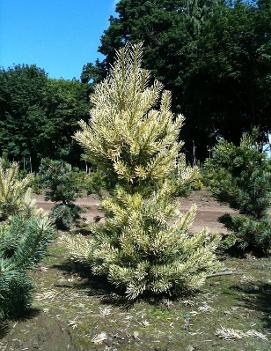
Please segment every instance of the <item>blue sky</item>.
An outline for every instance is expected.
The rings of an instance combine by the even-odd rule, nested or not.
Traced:
[[[58,78],[62,77],[68,79],[79,78],[83,65],[88,62],[94,62],[96,58],[101,57],[97,52],[99,44],[99,40],[103,32],[108,26],[108,20],[110,15],[114,14],[115,0],[0,0],[0,65],[5,68],[14,64],[36,64],[43,69],[53,78]]]

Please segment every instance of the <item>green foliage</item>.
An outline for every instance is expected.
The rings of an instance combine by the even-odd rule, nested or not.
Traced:
[[[31,189],[34,191],[32,192],[38,195],[42,194],[43,188],[42,190],[41,177],[38,175],[40,174],[34,174],[30,182]]]
[[[31,196],[31,190],[30,186],[31,178],[30,176],[19,180],[19,166],[15,162],[11,164],[7,163],[5,159],[0,159],[0,214],[1,220],[6,220],[10,216],[21,213],[29,215],[35,210],[34,206],[34,202]]]
[[[79,193],[78,185],[75,181],[75,176],[71,165],[63,161],[54,160],[46,159],[42,159],[38,174],[40,178],[40,183],[45,190],[45,199],[55,202],[63,202],[64,204],[69,203],[75,200]]]
[[[250,136],[245,134],[241,140],[240,147],[221,139],[217,146],[214,148],[212,158],[207,160],[205,164],[205,174],[207,183],[211,190],[215,198],[219,201],[228,203],[234,209],[239,210],[240,214],[223,217],[221,221],[225,224],[227,228],[234,232],[237,238],[236,245],[243,250],[251,250],[257,253],[263,254],[267,254],[271,247],[271,226],[269,213],[268,211],[271,205],[271,164],[264,154],[258,151],[255,132]]]
[[[221,253],[222,254],[226,252],[230,252],[235,247],[237,240],[236,236],[234,233],[230,233],[230,234],[223,236],[219,246],[218,249]]]
[[[215,259],[213,252],[218,242],[204,230],[196,235],[191,235],[190,228],[195,216],[196,208],[192,207],[186,214],[176,213],[177,202],[170,200],[170,196],[164,189],[165,195],[162,191],[147,198],[138,193],[131,195],[121,189],[116,192],[114,198],[103,201],[103,208],[107,215],[107,221],[103,227],[97,226],[95,232],[95,241],[93,253],[88,257],[94,274],[107,275],[109,281],[117,286],[125,287],[127,297],[133,299],[146,292],[151,292],[156,294],[165,293],[175,294],[200,287],[204,282],[207,273],[216,268]]]
[[[138,67],[138,63],[132,59],[141,61],[141,49],[136,45],[134,56],[129,59],[128,47],[119,52],[118,63],[107,79],[95,87],[94,93],[91,97],[91,103],[96,107],[91,110],[92,117],[90,126],[81,120],[80,125],[82,130],[77,132],[75,137],[85,150],[85,159],[94,164],[102,171],[108,182],[108,189],[114,188],[117,183],[129,191],[137,191],[149,192],[160,187],[164,183],[164,179],[171,175],[175,169],[176,159],[182,144],[176,141],[178,133],[183,121],[183,116],[179,116],[171,123],[172,114],[169,110],[171,102],[171,94],[167,91],[162,92],[160,111],[152,109],[159,100],[162,90],[162,84],[156,81],[153,85],[144,89],[150,78],[148,72]],[[179,159],[179,174],[186,173],[187,179],[195,172],[192,168],[186,167],[185,159],[182,155]],[[108,117],[108,110],[111,116]],[[144,119],[145,114],[148,118]]]
[[[256,220],[252,217],[239,214],[234,216],[225,215],[220,219],[223,224],[231,231],[235,234],[236,239],[232,246],[236,246],[243,251],[252,250],[254,253],[262,255],[263,254],[270,254],[271,242],[271,223],[269,218],[264,218],[260,220]]]
[[[174,195],[181,197],[185,197],[189,196],[192,192],[193,191],[201,190],[203,187],[203,181],[202,176],[200,171],[201,170],[196,167],[194,167],[194,172],[192,176],[188,179],[183,179],[182,173],[180,174],[179,175],[180,172],[178,168],[177,168],[175,173],[172,174],[172,179],[176,184],[176,194]]]
[[[13,316],[22,314],[29,307],[31,300],[31,296],[32,284],[27,272],[35,266],[43,257],[49,242],[53,239],[54,230],[47,216],[38,211],[32,198],[29,186],[30,178],[19,179],[19,169],[16,163],[9,164],[1,160],[0,163],[0,200],[1,212],[0,235],[0,321]]]
[[[82,174],[72,169],[71,165],[63,161],[43,159],[40,166],[38,175],[40,180],[40,184],[45,191],[45,199],[55,202],[62,202],[56,205],[55,206],[52,211],[52,217],[58,229],[68,230],[73,222],[79,217],[79,207],[72,203],[79,195],[82,189],[82,184],[80,184],[80,179],[82,179]]]
[[[75,220],[79,218],[80,208],[74,204],[70,203],[69,204],[65,204],[61,203],[54,206],[52,210],[51,217],[55,224],[58,229],[63,230],[69,230],[74,222]]]
[[[28,219],[18,216],[12,217],[9,224],[2,224],[0,228],[0,317],[1,320],[10,317],[18,316],[24,313],[30,305],[31,299],[32,283],[28,276],[27,271],[32,268],[41,260],[45,253],[47,247],[53,237],[54,231],[47,217],[32,217]]]
[[[249,131],[252,125],[257,125],[263,133],[271,129],[270,120],[271,102],[270,104],[271,86],[270,74],[271,68],[271,4],[269,0],[245,1],[235,0],[231,1],[199,0],[119,0],[116,6],[116,15],[111,17],[109,26],[102,36],[99,50],[105,57],[104,61],[85,65],[82,74],[82,79],[97,82],[101,81],[109,70],[114,58],[115,50],[120,48],[128,41],[135,43],[143,40],[145,48],[143,65],[173,93],[172,107],[174,112],[182,112],[187,118],[182,134],[186,147],[186,153],[191,156],[193,141],[195,142],[197,159],[204,160],[208,153],[208,147],[215,144],[217,135],[237,143],[243,131]]]
[[[8,318],[20,317],[24,315],[31,304],[31,294],[33,287],[31,281],[27,275],[23,272],[19,271],[12,271],[0,274],[0,292],[1,296],[0,305],[0,324]]]
[[[65,159],[73,162],[80,151],[73,141],[72,136],[77,128],[77,124],[79,120],[88,118],[88,88],[86,85],[74,80],[70,81],[49,79],[44,71],[34,65],[16,65],[14,67],[0,70],[0,149],[7,152],[8,157],[14,160],[27,162],[27,170],[31,171],[30,161],[32,164],[33,170],[37,170],[41,158],[48,157]]]
[[[108,179],[108,178],[101,170],[97,169],[91,175],[91,181],[92,179],[91,185],[91,189],[92,189],[94,194],[97,194],[101,196],[102,198],[104,190],[105,189],[109,189],[111,184],[112,179]]]
[[[7,267],[11,270],[20,268],[24,271],[36,265],[44,255],[47,245],[51,241],[54,231],[47,216],[33,216],[28,219],[18,216],[13,216],[8,224],[3,224],[0,229],[0,235],[1,241],[0,245],[1,259],[5,261],[5,267]]]
[[[76,187],[79,189],[82,194],[87,194],[87,195],[91,194],[96,193],[95,188],[95,182],[98,181],[98,175],[94,177],[94,173],[93,172],[89,173],[87,173],[84,171],[79,171],[78,169],[74,169],[73,176]]]
[[[86,239],[85,246],[89,248],[86,256],[94,274],[104,275],[113,284],[124,289],[128,298],[133,299],[145,293],[163,294],[178,294],[187,289],[195,289],[203,284],[207,275],[217,267],[214,251],[219,239],[208,235],[205,230],[193,236],[190,230],[196,211],[194,205],[185,215],[178,212],[178,204],[173,200],[177,185],[171,176],[178,167],[178,175],[183,184],[188,183],[195,173],[194,169],[186,166],[184,155],[179,155],[182,144],[176,141],[183,122],[183,116],[174,116],[170,109],[171,103],[171,93],[163,90],[161,84],[155,80],[151,86],[149,72],[141,68],[142,49],[140,44],[132,47],[128,45],[117,53],[117,60],[109,75],[102,83],[97,85],[91,99],[93,106],[91,113],[92,118],[89,124],[81,122],[81,130],[76,134],[76,138],[85,150],[85,158],[95,164],[107,181],[108,196],[104,198],[102,205],[106,219],[104,224],[93,225],[93,235],[90,240]],[[78,246],[78,257],[82,256],[82,237],[79,241],[72,239],[68,242],[74,257]]]
[[[53,79],[49,79],[47,82],[44,103],[46,114],[46,123],[43,122],[42,130],[43,148],[40,157],[47,157],[55,159],[62,159],[74,164],[78,159],[77,155],[81,151],[75,142],[72,137],[74,133],[78,128],[78,122],[82,119],[86,120],[89,118],[88,113],[89,106],[88,99],[88,86],[75,80],[69,81],[62,79],[57,80]]]

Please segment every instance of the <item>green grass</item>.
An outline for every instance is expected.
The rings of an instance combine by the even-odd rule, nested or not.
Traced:
[[[231,270],[236,270],[242,274],[209,278],[204,288],[198,293],[175,301],[150,299],[138,301],[133,304],[127,304],[105,281],[89,278],[86,271],[78,271],[77,267],[66,263],[64,248],[60,242],[54,244],[39,269],[33,273],[36,289],[32,311],[24,320],[11,322],[0,343],[0,350],[45,350],[60,351],[64,350],[85,351],[93,350],[142,351],[222,351],[271,351],[271,262],[267,259],[226,259],[224,263]],[[244,332],[255,330],[265,335],[269,340],[251,336],[230,340],[218,337],[215,332],[222,327]],[[103,334],[106,338],[98,344],[98,340]]]

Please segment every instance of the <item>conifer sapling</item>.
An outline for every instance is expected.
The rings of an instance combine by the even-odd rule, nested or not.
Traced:
[[[57,203],[52,210],[51,216],[57,228],[68,231],[75,220],[79,218],[80,208],[73,203],[80,192],[80,188],[76,178],[77,173],[73,170],[71,165],[63,161],[57,160],[52,160],[48,159],[42,159],[39,171],[40,184],[45,191],[45,199],[50,200]]]
[[[222,138],[213,150],[212,157],[205,162],[205,178],[215,198],[219,201],[228,203],[234,209],[239,211],[239,214],[226,215],[220,218],[221,222],[234,234],[233,246],[244,252],[250,251],[259,255],[267,255],[271,249],[271,224],[269,211],[271,206],[271,162],[264,153],[260,152],[257,146],[257,136],[258,132],[255,128],[251,134],[252,135],[244,134],[238,147]]]
[[[195,205],[187,213],[180,213],[178,209],[179,205],[173,197],[177,187],[173,176],[178,166],[178,173],[184,183],[193,177],[195,170],[186,166],[185,158],[180,152],[182,145],[178,140],[179,132],[184,120],[183,116],[174,116],[171,111],[171,95],[169,91],[163,91],[163,85],[156,80],[151,86],[149,72],[141,67],[142,45],[127,45],[117,53],[116,62],[106,79],[95,87],[91,100],[93,106],[89,124],[81,121],[81,130],[74,136],[85,150],[85,157],[101,171],[106,179],[108,193],[102,203],[105,214],[105,223],[94,225],[92,239],[81,238],[70,240],[69,245],[73,256],[86,257],[94,274],[103,275],[114,285],[125,289],[128,298],[133,299],[144,293],[166,294],[178,294],[184,290],[198,288],[203,284],[207,275],[217,268],[218,264],[214,253],[219,239],[209,235],[205,229],[194,235],[190,230],[196,211]],[[88,251],[84,242],[88,240]]]
[[[31,195],[30,182],[30,178],[19,179],[18,175],[19,169],[18,164],[14,163],[8,165],[0,158],[0,208],[1,212],[0,225],[0,325],[5,319],[23,314],[30,305],[33,285],[28,275],[28,271],[34,267],[43,257],[46,251],[48,245],[52,240],[54,233],[54,229],[45,213],[37,209],[34,200]]]

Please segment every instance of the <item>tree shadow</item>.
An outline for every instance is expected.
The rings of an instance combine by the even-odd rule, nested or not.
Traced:
[[[41,310],[37,308],[34,308],[30,307],[22,313],[17,315],[13,315],[8,318],[8,319],[1,321],[0,322],[0,339],[4,338],[9,332],[11,328],[10,329],[10,324],[16,322],[21,322],[29,320],[34,318],[38,316],[41,312]]]
[[[247,284],[240,286],[233,286],[232,288],[246,295],[247,296],[242,298],[242,306],[256,311],[261,312],[263,322],[265,328],[271,329],[271,284],[269,283],[259,282],[255,284]]]
[[[88,236],[92,235],[92,231],[88,227],[79,225],[73,229],[72,232],[73,235],[77,235],[79,234],[84,236]]]
[[[73,289],[78,289],[87,291],[88,296],[98,297],[102,304],[109,304],[118,306],[127,309],[132,306],[133,302],[129,302],[125,297],[125,293],[122,289],[118,289],[105,279],[105,277],[95,276],[91,274],[90,269],[88,265],[83,263],[66,261],[62,264],[52,266],[54,268],[61,271],[67,275],[75,275],[81,278],[81,281],[73,284],[56,284],[57,287],[63,287]]]
[[[59,265],[55,265],[52,267],[61,271],[65,274],[71,275],[75,274],[81,278],[81,282],[79,284],[78,282],[72,285],[64,284],[57,284],[56,286],[61,288],[62,287],[74,289],[75,288],[82,290],[87,290],[88,296],[98,297],[101,303],[107,305],[112,305],[119,307],[123,309],[128,310],[133,307],[135,303],[142,302],[146,302],[149,304],[157,306],[161,305],[165,306],[165,300],[169,301],[168,300],[168,296],[165,294],[156,295],[156,296],[147,293],[133,300],[128,300],[124,289],[118,288],[116,287],[107,280],[106,277],[100,276],[96,276],[91,274],[89,266],[86,264],[67,261]],[[179,300],[179,298],[171,295],[170,301],[175,302]],[[183,293],[182,297],[186,297],[188,294]],[[190,291],[189,296],[191,298],[191,293]]]
[[[39,308],[29,307],[23,314],[14,316],[9,320],[16,321],[24,321],[32,319],[38,316],[41,312],[41,310]]]
[[[9,332],[10,328],[8,321],[1,321],[0,324],[0,340],[6,336]]]

